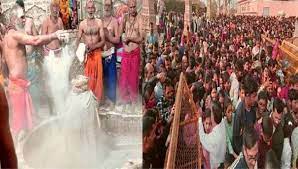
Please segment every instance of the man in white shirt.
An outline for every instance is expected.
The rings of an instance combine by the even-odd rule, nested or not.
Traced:
[[[294,126],[292,122],[290,121],[286,121],[285,119],[285,123],[283,128],[284,132],[284,141],[282,153],[281,160],[281,169],[286,169],[291,168],[292,150],[290,141],[291,135],[294,129]]]
[[[234,107],[237,108],[236,106],[238,101],[239,91],[239,82],[238,80],[241,75],[242,77],[243,67],[243,62],[242,60],[238,60],[236,64],[235,63],[235,68],[233,73],[232,73],[230,78],[231,84],[231,88],[229,94],[230,97],[232,101]]]
[[[291,137],[291,144],[293,157],[292,164],[293,168],[294,168],[298,167],[296,166],[296,162],[298,158],[298,127],[296,127],[293,131]]]
[[[212,103],[211,110],[211,119],[213,128],[211,132],[212,133],[206,134],[204,131],[203,125],[201,116],[199,119],[199,132],[200,140],[202,145],[210,154],[210,163],[211,169],[216,169],[224,162],[225,158],[226,150],[226,146],[223,146],[223,143],[226,139],[226,131],[225,127],[224,120],[222,120],[222,115],[220,103],[217,101]]]
[[[261,50],[260,49],[260,44],[258,41],[254,47],[253,47],[252,51],[253,57],[254,57],[259,54]]]

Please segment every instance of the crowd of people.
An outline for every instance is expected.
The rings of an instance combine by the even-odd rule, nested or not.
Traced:
[[[26,15],[24,0],[17,0],[10,9],[6,16],[2,13],[1,2],[0,3],[0,84],[4,88],[10,109],[10,127],[16,144],[26,136],[38,121],[42,120],[41,111],[45,99],[52,117],[61,117],[71,110],[76,112],[69,112],[68,116],[79,118],[78,114],[87,116],[93,122],[99,107],[114,111],[116,103],[122,104],[125,109],[119,111],[129,111],[134,112],[139,98],[140,70],[142,33],[141,20],[137,11],[136,0],[129,0],[127,4],[129,8],[128,13],[120,19],[113,16],[113,1],[105,0],[103,4],[103,17],[95,18],[96,8],[94,0],[87,0],[83,6],[87,16],[76,26],[77,30],[67,30],[70,24],[65,24],[65,7],[65,1],[53,0],[50,4],[50,13],[42,23],[40,29],[36,28],[34,20]],[[117,57],[121,58],[120,73],[117,73]],[[75,34],[76,40],[71,39],[71,33]],[[122,47],[122,52],[116,52]],[[78,112],[83,110],[89,113]],[[117,92],[119,87],[119,95]]]
[[[183,72],[197,108],[198,124],[198,134],[201,145],[201,154],[202,168],[208,169],[225,168],[292,168],[297,167],[298,143],[297,137],[298,127],[298,74],[292,74],[286,70],[286,66],[282,64],[285,59],[284,53],[278,47],[282,40],[293,37],[295,17],[228,16],[221,15],[210,20],[203,16],[198,16],[185,28],[183,24],[183,15],[175,12],[169,12],[162,16],[159,23],[151,23],[151,31],[147,37],[144,57],[143,102],[143,168],[163,168],[167,149],[169,148],[169,135],[174,114],[175,98],[180,74]],[[263,35],[275,40],[275,44],[269,43],[263,39]],[[156,25],[158,31],[153,31]]]
[[[168,139],[174,114],[175,99],[180,73],[184,74],[198,111],[194,113],[198,116],[198,135],[200,139],[202,167],[207,169],[224,168],[297,168],[298,146],[298,74],[292,74],[286,71],[287,64],[283,64],[285,60],[284,54],[278,47],[282,40],[293,37],[295,17],[226,16],[220,15],[210,20],[194,13],[192,22],[184,28],[184,14],[173,12],[160,13],[156,23],[150,23],[150,33],[143,38],[142,23],[136,9],[136,0],[128,0],[129,14],[123,18],[121,24],[112,14],[112,0],[104,0],[104,16],[100,19],[94,17],[96,9],[93,0],[86,0],[87,18],[79,23],[77,37],[75,44],[76,54],[68,44],[68,31],[63,31],[63,20],[60,16],[61,10],[57,0],[53,0],[50,7],[50,14],[42,24],[41,30],[36,30],[33,20],[25,16],[24,3],[19,0],[12,8],[7,21],[2,18],[0,1],[0,43],[1,65],[0,82],[5,88],[1,92],[1,104],[4,97],[5,90],[11,110],[11,127],[13,136],[19,136],[22,131],[31,130],[33,123],[34,107],[38,107],[42,92],[41,88],[41,72],[45,73],[50,108],[53,113],[60,115],[65,111],[67,96],[70,90],[79,95],[87,90],[92,92],[92,96],[99,103],[108,102],[113,107],[120,100],[125,105],[129,105],[132,112],[138,102],[138,94],[141,87],[143,111],[143,168],[163,168],[166,154],[169,144]],[[83,67],[81,75],[70,84],[69,73],[74,59]],[[123,48],[120,72],[120,76],[117,75],[117,47],[122,42]],[[261,36],[263,35],[275,40],[275,44],[268,43]],[[37,62],[38,57],[42,57],[40,66]],[[36,54],[42,45],[42,54]],[[8,122],[4,120],[3,125],[7,127]],[[80,102],[75,94],[76,104]],[[119,100],[116,92],[119,87]],[[143,73],[140,77],[140,67]],[[1,158],[1,165],[5,164]],[[2,104],[7,110],[7,105]],[[86,100],[90,100],[89,94]]]

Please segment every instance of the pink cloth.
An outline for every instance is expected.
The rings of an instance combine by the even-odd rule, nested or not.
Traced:
[[[181,46],[184,46],[185,43],[183,42],[185,41],[183,33],[182,32],[181,41]]]
[[[140,48],[137,48],[130,52],[123,51],[122,55],[121,66],[121,73],[119,83],[119,91],[120,97],[122,101],[129,102],[135,102],[137,101],[139,85],[139,78],[140,62],[140,58],[141,52]]]
[[[8,90],[9,98],[12,110],[12,130],[14,134],[18,134],[21,130],[26,129],[31,129],[33,124],[32,125],[32,121],[33,107],[31,97],[28,90],[30,83],[30,82],[24,79],[19,79],[10,77],[9,80]]]
[[[282,99],[288,100],[288,95],[289,87],[286,86],[281,88],[279,94],[278,92],[278,96],[281,100]]]
[[[197,135],[196,136],[197,127],[196,123],[192,122],[193,123],[189,123],[183,126],[183,139],[186,145],[190,147],[191,146],[192,146],[196,145],[196,141]],[[186,114],[185,119],[184,121],[186,122],[190,120],[191,120],[191,116],[188,112],[188,114]]]
[[[279,54],[279,43],[280,42],[276,41],[273,48],[272,55],[272,59],[275,60],[276,60]]]

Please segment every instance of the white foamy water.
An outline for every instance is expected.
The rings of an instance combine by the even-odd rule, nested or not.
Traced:
[[[67,97],[68,93],[70,89],[69,80],[69,75],[70,67],[72,63],[74,57],[74,53],[75,52],[68,50],[72,48],[67,45],[61,49],[61,54],[59,55],[55,54],[51,51],[48,56],[45,56],[44,61],[43,67],[46,79],[45,79],[47,86],[48,90],[47,93],[52,100],[55,113],[60,114],[63,110],[65,106],[65,101]]]
[[[21,162],[20,168],[32,169],[47,168],[55,169],[82,168],[86,169],[91,168],[99,168],[108,169],[121,168],[127,161],[135,159],[140,159],[142,155],[141,148],[141,134],[126,136],[109,136],[98,127],[98,122],[95,116],[95,112],[89,111],[85,111],[87,106],[79,107],[77,101],[81,100],[83,104],[83,100],[87,100],[88,93],[86,93],[80,97],[74,97],[77,99],[69,99],[68,103],[70,102],[78,106],[74,106],[65,113],[65,116],[53,117],[43,122],[32,131],[24,141],[21,147],[19,162]]]

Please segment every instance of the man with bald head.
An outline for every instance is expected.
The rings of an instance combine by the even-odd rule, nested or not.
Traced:
[[[152,64],[151,63],[147,63],[145,66],[145,82],[152,78],[154,75],[154,68]]]
[[[105,90],[104,91],[106,98],[112,102],[112,107],[114,107],[116,102],[116,93],[117,81],[116,54],[115,45],[119,43],[120,42],[119,27],[117,19],[112,15],[113,9],[113,5],[112,0],[104,0],[104,13],[103,22],[105,34],[105,43],[103,55],[103,64],[104,82],[104,86]]]
[[[129,11],[129,15],[125,16],[123,21],[120,25],[120,34],[122,35],[123,49],[123,54],[121,62],[121,72],[119,85],[119,89],[121,99],[124,104],[131,104],[132,109],[137,101],[138,96],[139,80],[139,73],[141,56],[141,51],[140,46],[143,40],[143,36],[141,26],[141,19],[137,12],[136,4],[136,0],[129,0],[128,3]]]
[[[58,30],[63,30],[63,24],[62,20],[59,16],[59,10],[60,12],[59,5],[59,1],[57,0],[53,0],[50,5],[50,16],[47,17],[43,22],[41,28],[41,34],[49,34]],[[53,52],[57,55],[61,54],[61,42],[58,40],[54,40],[44,46],[44,50],[45,56],[48,56],[51,51],[55,51]]]
[[[149,84],[153,86],[157,86],[155,85],[159,82],[158,81],[161,83],[163,83],[164,82],[166,78],[166,74],[163,72],[159,73],[155,75],[155,71],[153,65],[151,63],[147,63],[145,66],[145,71],[144,69],[145,73],[144,71],[145,74],[142,86],[143,92],[145,89],[146,85],[150,85]]]
[[[24,21],[24,10],[20,6],[16,4],[12,7],[9,19],[10,19],[6,34],[3,39],[2,48],[2,53],[4,57],[7,64],[9,74],[8,91],[11,106],[12,110],[12,122],[11,120],[13,134],[17,136],[20,132],[32,128],[32,116],[33,108],[30,95],[28,89],[30,83],[27,79],[27,69],[26,52],[25,45],[31,45],[36,46],[44,44],[57,39],[61,39],[63,35],[61,32],[52,33],[48,35],[32,36],[27,34],[22,31],[21,25]]]
[[[69,53],[69,48],[63,41],[55,40],[49,43],[44,45],[44,64],[43,64],[46,80],[47,90],[48,88],[47,94],[49,103],[50,111],[53,115],[58,115],[62,113],[65,105],[65,101],[69,90],[69,71],[71,64],[72,59]],[[59,30],[63,30],[64,29],[62,20],[59,15],[60,9],[59,4],[59,0],[52,0],[50,7],[50,15],[43,22],[41,28],[41,35],[47,35]]]
[[[40,77],[41,68],[39,64],[37,64],[37,62],[41,55],[37,50],[37,48],[31,45],[26,45],[26,55],[28,66],[28,68],[27,77],[30,82],[30,89],[29,87],[30,92],[36,112],[38,112],[38,109],[40,105],[41,93],[41,91],[39,87],[40,81],[39,77]],[[38,33],[34,23],[33,19],[29,17],[25,17],[24,21],[20,25],[21,30],[26,34],[35,36],[39,34]],[[25,13],[25,8],[23,0],[17,0],[16,2],[23,10]]]
[[[79,27],[78,38],[76,43],[78,47],[80,41],[82,40],[86,47],[87,58],[85,58],[84,67],[84,75],[89,78],[88,87],[93,93],[96,97],[99,103],[101,102],[103,97],[103,78],[102,55],[102,49],[105,44],[105,39],[104,28],[102,20],[95,18],[95,14],[96,8],[93,0],[87,0],[86,3],[87,18],[80,23]]]

